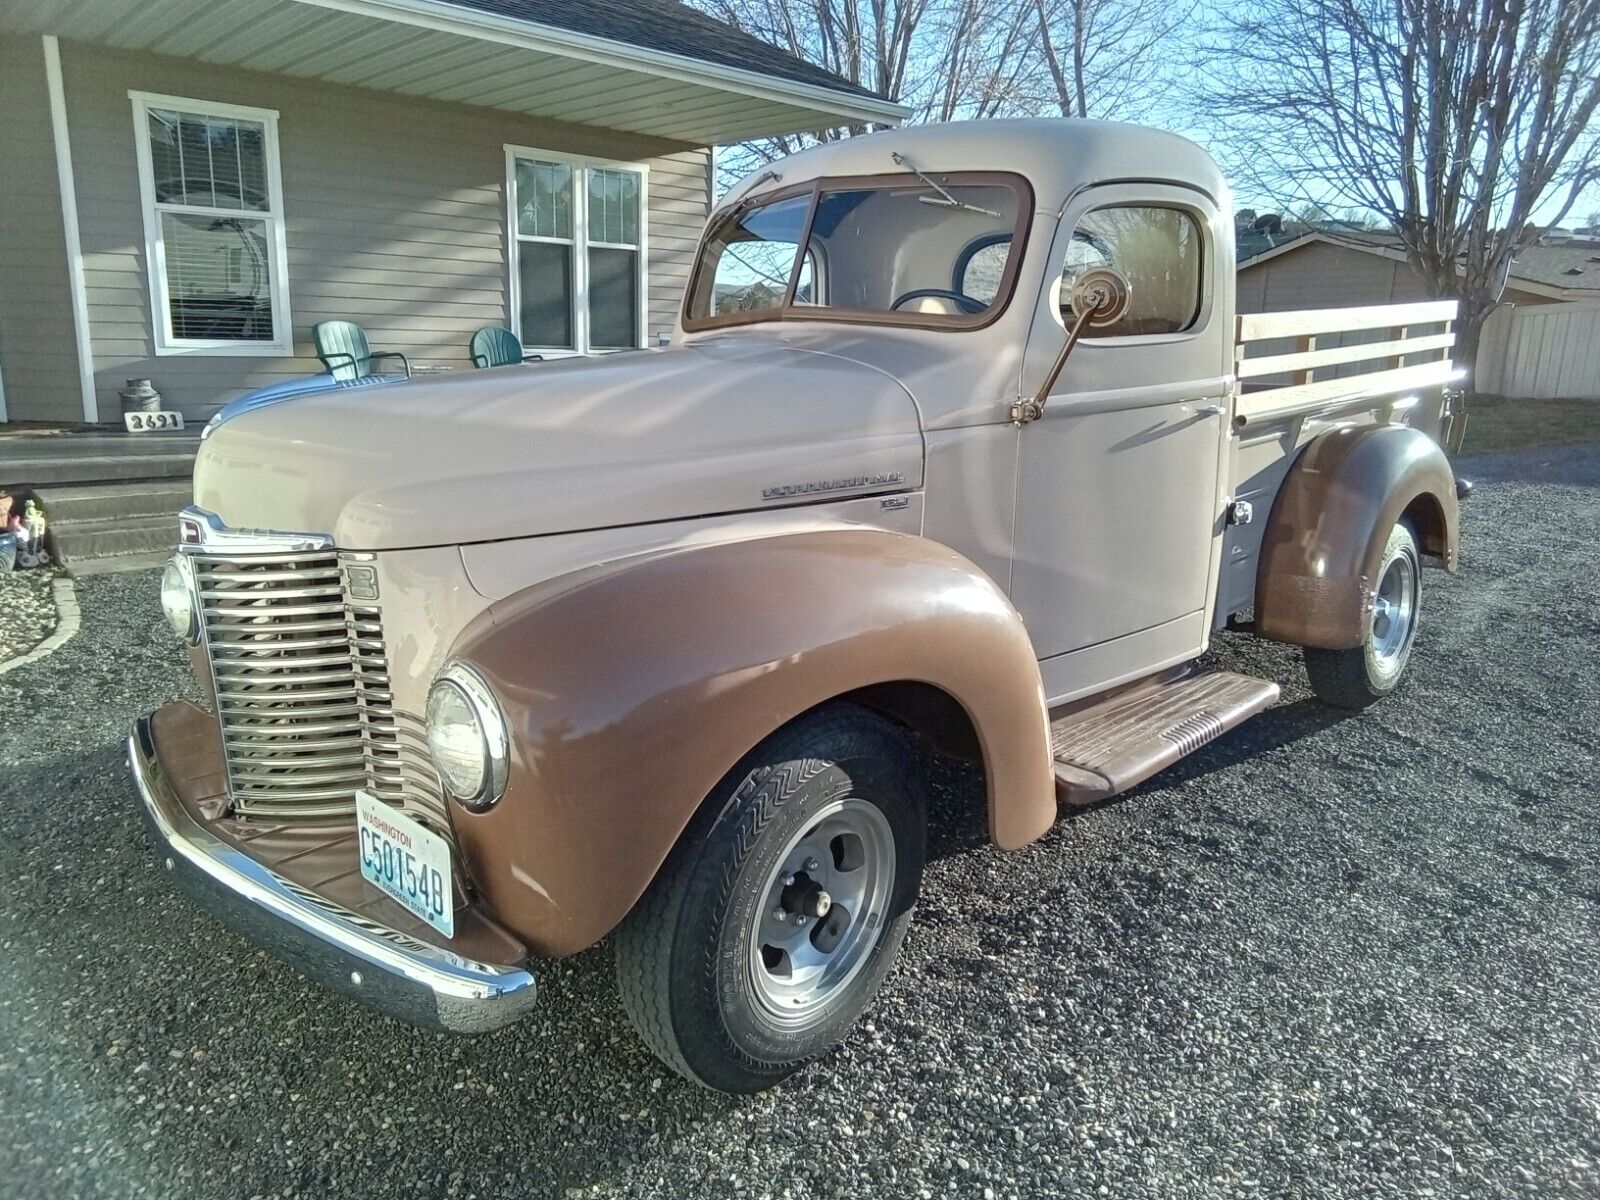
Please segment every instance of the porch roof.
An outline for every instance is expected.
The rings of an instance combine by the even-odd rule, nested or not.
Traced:
[[[39,34],[452,102],[481,105],[547,118],[700,145],[724,144],[761,136],[852,122],[898,123],[904,108],[671,0],[58,0],[49,4],[0,6],[0,32]]]

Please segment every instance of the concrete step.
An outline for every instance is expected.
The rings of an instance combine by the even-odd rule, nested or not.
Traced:
[[[56,523],[115,517],[129,518],[151,516],[172,517],[192,502],[192,487],[188,480],[156,480],[105,484],[72,484],[43,488],[40,493],[49,518]]]
[[[179,432],[135,435],[111,431],[88,431],[46,436],[38,435],[0,436],[0,464],[53,458],[155,456],[196,453],[200,441],[198,428]]]
[[[163,568],[172,555],[164,550],[157,552],[133,553],[78,561],[70,564],[71,575],[79,577],[146,570],[155,570]]]
[[[177,524],[176,513],[162,516],[107,517],[62,521],[52,519],[50,527],[59,557],[69,566],[91,559],[138,554],[170,553],[177,546]]]
[[[0,449],[0,482],[33,486],[42,489],[48,486],[139,480],[186,480],[192,477],[194,453],[87,456],[61,456],[53,458],[10,459]]]

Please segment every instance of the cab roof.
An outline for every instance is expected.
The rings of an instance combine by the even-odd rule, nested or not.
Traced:
[[[922,172],[940,174],[968,171],[1013,172],[1030,180],[1038,209],[1054,212],[1082,185],[1120,180],[1158,181],[1191,186],[1219,202],[1226,189],[1225,179],[1213,159],[1195,142],[1173,133],[1128,123],[1066,118],[1024,118],[969,121],[891,129],[818,145],[751,173],[733,187],[724,200],[743,199],[819,177],[891,174],[907,170],[891,157],[897,153]]]

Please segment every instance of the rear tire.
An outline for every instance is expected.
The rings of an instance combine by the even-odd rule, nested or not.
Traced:
[[[1362,645],[1344,650],[1304,649],[1307,673],[1314,693],[1327,704],[1351,710],[1363,709],[1390,693],[1399,685],[1413,648],[1420,610],[1420,557],[1415,537],[1405,522],[1397,523],[1390,534],[1378,570],[1373,610],[1366,615]]]
[[[820,710],[774,735],[749,755],[710,798],[615,939],[618,979],[625,1010],[648,1047],[676,1071],[702,1086],[729,1093],[750,1093],[772,1086],[831,1049],[848,1034],[891,968],[910,922],[925,859],[925,810],[920,765],[905,734],[866,709],[841,703]]]

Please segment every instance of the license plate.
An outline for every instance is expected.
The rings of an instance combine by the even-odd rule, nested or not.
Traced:
[[[181,412],[173,411],[157,411],[153,412],[134,412],[124,413],[125,428],[129,432],[175,431],[184,429],[184,420]]]
[[[361,876],[448,938],[453,936],[453,897],[450,849],[445,841],[413,819],[367,793],[357,791],[356,800]]]

